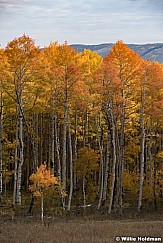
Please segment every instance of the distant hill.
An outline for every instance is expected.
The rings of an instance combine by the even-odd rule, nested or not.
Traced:
[[[163,63],[163,43],[155,43],[153,44],[127,44],[127,46],[138,53],[144,60],[148,59],[152,61],[159,61],[157,62]],[[96,52],[103,57],[105,57],[110,51],[110,50],[114,44],[112,43],[105,43],[107,44],[90,45],[76,44],[70,45],[79,52],[81,52],[85,49],[89,49]]]

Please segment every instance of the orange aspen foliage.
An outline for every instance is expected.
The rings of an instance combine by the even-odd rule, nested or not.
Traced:
[[[58,183],[57,178],[52,175],[50,170],[49,170],[45,167],[47,166],[43,164],[38,168],[36,173],[31,175],[30,178],[30,180],[33,184],[29,186],[29,190],[33,192],[34,192],[35,196],[41,196],[41,193],[43,189],[47,190],[50,186]]]

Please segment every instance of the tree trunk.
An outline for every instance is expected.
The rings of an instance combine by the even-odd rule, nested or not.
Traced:
[[[103,198],[102,199],[102,200],[104,204],[106,200],[107,188],[108,183],[109,167],[109,159],[110,155],[111,141],[110,134],[109,132],[108,138],[106,152],[105,167],[104,182]]]
[[[68,201],[68,211],[70,211],[71,203],[73,188],[73,166],[72,151],[72,145],[71,132],[70,127],[71,129],[70,119],[70,115],[68,111],[68,128],[69,144],[70,160],[70,189]]]
[[[22,90],[20,93],[20,105],[19,103],[20,107],[19,120],[19,138],[20,148],[19,146],[20,161],[18,167],[18,172],[17,189],[17,201],[18,205],[21,205],[21,191],[22,175],[22,168],[24,161],[24,150],[23,133],[23,112],[22,108],[23,110],[22,103]]]
[[[55,164],[54,160],[55,154],[55,129],[54,128],[55,124],[53,123],[55,123],[54,118],[55,120],[54,116],[54,112],[52,112],[52,119],[51,117],[52,122],[51,127],[52,125],[52,140],[51,138],[52,142],[51,140],[52,145],[51,152],[51,166],[52,174],[54,177],[54,168]]]
[[[76,164],[77,158],[77,144],[78,136],[77,138],[78,134],[78,129],[77,128],[78,124],[77,119],[78,119],[77,110],[75,112],[75,130],[74,145],[74,158],[75,156],[74,161],[74,166]],[[76,186],[77,180],[76,173],[74,170],[73,177],[74,180],[73,181],[74,191],[76,191]]]
[[[120,214],[122,214],[122,205],[123,187],[123,181],[124,163],[124,149],[125,143],[124,145],[125,136],[124,132],[125,126],[125,99],[124,88],[122,91],[122,98],[121,113],[122,111],[121,118],[121,127],[120,132],[119,149],[119,160],[118,177],[118,196],[117,194],[118,200],[118,205]]]
[[[36,148],[36,168],[40,167],[39,166],[39,117],[37,113],[35,116],[35,118],[36,122],[35,120],[36,128],[35,126],[36,134],[36,146],[35,144]]]
[[[109,104],[110,107],[109,108],[110,111],[109,111],[111,118],[112,134],[112,139],[113,153],[113,157],[112,174],[112,185],[111,190],[110,201],[109,205],[108,214],[111,214],[111,212],[113,204],[114,193],[115,189],[116,175],[116,164],[117,160],[116,149],[116,141],[115,126],[114,117],[113,113],[112,106],[113,105]],[[109,117],[108,118],[109,120]]]
[[[36,150],[36,139],[37,141],[35,131],[36,131],[35,116],[35,114],[33,114],[33,123],[34,129],[33,134],[33,138],[31,142],[32,143],[33,155],[33,172],[36,172],[37,170],[37,165]]]
[[[138,211],[140,211],[142,207],[142,197],[143,189],[144,173],[144,159],[145,143],[145,127],[144,123],[145,117],[145,81],[143,84],[141,98],[141,147],[140,164],[140,174],[139,189],[138,206]]]
[[[43,164],[43,151],[42,153],[43,149],[43,114],[40,114],[40,123],[39,121],[40,127],[40,146],[39,150],[40,158],[40,164]]]
[[[58,178],[59,192],[60,196],[62,200],[62,205],[63,209],[65,209],[64,200],[64,196],[62,190],[62,186],[61,181],[62,183],[61,176],[61,168],[60,153],[60,147],[59,136],[57,126],[57,115],[55,115],[55,120],[54,118],[55,124],[54,123],[55,131],[55,140],[56,148],[57,156],[58,166],[57,170],[58,168],[57,173]]]
[[[84,212],[86,209],[86,198],[85,185],[85,178],[83,178],[83,186],[82,184],[83,190],[83,202]]]
[[[32,196],[30,205],[27,215],[31,215],[32,211],[32,210],[34,203],[35,198],[33,193],[32,192]]]
[[[44,220],[44,203],[43,192],[41,192],[41,220],[42,224]]]
[[[19,123],[18,116],[18,104],[16,107],[16,144],[15,148],[14,163],[14,185],[13,194],[12,203],[14,207],[16,201],[17,185],[18,165],[18,128],[19,124],[17,123]]]
[[[152,139],[153,141],[152,136],[152,118],[150,118],[150,137],[149,152],[149,162],[150,176],[150,186],[152,189],[153,185],[153,167],[152,162],[153,164],[152,148],[152,141],[153,143]]]
[[[3,184],[3,173],[2,168],[3,170],[2,165],[2,157],[3,141],[3,98],[2,93],[1,91],[0,98],[0,204],[2,200]]]
[[[154,160],[154,175],[153,188],[153,200],[155,211],[157,209],[157,205],[156,192],[156,177],[157,179],[156,172],[156,163]]]
[[[66,166],[67,168],[66,163],[66,152],[67,136],[66,137],[67,129],[67,120],[68,104],[68,100],[66,99],[64,112],[64,116],[63,131],[63,145],[62,160],[62,191],[65,195],[66,192]],[[65,210],[65,196],[63,198],[63,207]]]
[[[85,134],[86,138],[85,139],[85,143],[88,144],[89,140],[89,114],[87,110],[86,112],[86,121]]]
[[[95,118],[96,130],[98,142],[98,145],[100,153],[100,167],[101,171],[100,173],[101,177],[100,175],[99,188],[100,188],[99,192],[99,196],[98,209],[100,209],[101,205],[102,197],[103,193],[104,177],[104,166],[103,151],[103,141],[101,141],[98,129],[97,118],[96,116]]]
[[[83,146],[84,148],[86,144],[85,131],[85,117],[83,112],[82,117],[82,128],[83,142]]]

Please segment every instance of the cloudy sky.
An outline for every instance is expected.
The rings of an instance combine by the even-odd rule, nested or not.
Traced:
[[[50,42],[55,41],[62,43],[66,41],[70,44],[78,43],[89,44],[109,43],[111,42],[115,43],[118,39],[122,40],[126,43],[148,43],[163,42],[163,0],[0,0],[0,41],[1,47],[5,47],[8,42],[16,37],[21,36],[24,32],[35,40],[37,45],[41,46],[41,47],[49,45]]]

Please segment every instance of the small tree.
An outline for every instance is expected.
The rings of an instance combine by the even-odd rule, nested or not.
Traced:
[[[84,204],[83,206],[85,211],[86,207],[86,193],[85,189],[86,185],[86,181],[88,181],[91,174],[92,174],[96,171],[98,171],[99,165],[98,166],[99,157],[98,152],[94,150],[89,147],[83,147],[79,149],[78,154],[78,158],[74,167],[74,169],[76,172],[78,179],[82,179],[82,183],[83,197]]]
[[[43,164],[38,168],[36,173],[31,175],[30,178],[30,180],[33,184],[29,186],[30,191],[33,192],[35,196],[37,196],[41,197],[41,220],[43,223],[44,213],[44,199],[43,195],[45,191],[47,191],[49,187],[58,183],[58,182],[57,178],[52,175],[50,170],[49,170],[45,167],[47,166]]]

